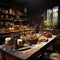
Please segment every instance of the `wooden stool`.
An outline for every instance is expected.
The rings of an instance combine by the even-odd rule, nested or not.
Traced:
[[[49,57],[51,60],[60,60],[60,54],[58,53],[51,53]]]

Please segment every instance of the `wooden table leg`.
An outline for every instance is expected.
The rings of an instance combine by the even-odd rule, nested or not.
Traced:
[[[55,46],[56,42],[57,41],[53,41],[52,44],[53,52],[55,52],[56,48],[55,49],[56,44]]]

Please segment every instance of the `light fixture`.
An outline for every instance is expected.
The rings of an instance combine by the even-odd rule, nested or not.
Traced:
[[[25,6],[24,11],[26,14],[27,12],[27,8]]]

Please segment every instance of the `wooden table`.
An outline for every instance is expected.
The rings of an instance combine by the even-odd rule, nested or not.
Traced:
[[[19,53],[17,52],[13,52],[11,49],[11,52],[9,48],[9,50],[4,48],[3,49],[3,44],[1,47],[0,45],[0,49],[3,55],[7,58],[9,58],[6,60],[30,60],[34,59],[34,60],[47,49],[51,44],[55,42],[56,35],[52,35],[52,37],[50,38],[48,38],[48,42],[41,42],[31,47],[31,49],[23,51],[19,51]],[[53,44],[53,46],[54,46],[54,45]]]

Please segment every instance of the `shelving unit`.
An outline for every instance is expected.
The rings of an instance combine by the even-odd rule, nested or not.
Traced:
[[[3,3],[0,2],[0,38],[1,42],[0,40],[1,44],[0,42],[1,45],[4,41],[5,37],[10,36],[12,35],[10,34],[17,35],[21,33],[21,30],[14,30],[10,31],[8,30],[10,26],[12,28],[13,27],[14,28],[15,23],[18,22],[20,22],[16,24],[18,24],[25,21],[28,21],[24,19],[27,18],[26,12],[25,14],[24,11],[22,11],[16,7]],[[13,26],[10,25],[9,27],[9,24],[12,24]]]
[[[17,21],[21,23],[21,21],[24,22],[22,21],[27,21],[27,14],[23,12],[25,11],[22,12],[20,9],[19,11],[17,7],[12,8],[14,7],[3,3],[0,3],[0,26],[2,21],[3,25],[5,22],[12,23],[14,25],[13,23],[17,22]]]

